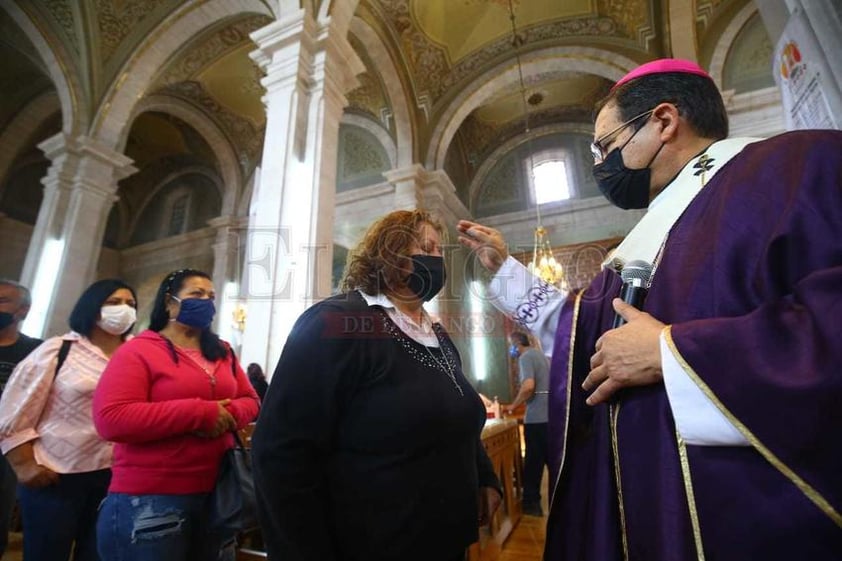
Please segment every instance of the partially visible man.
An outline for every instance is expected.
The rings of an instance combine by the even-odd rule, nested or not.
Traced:
[[[542,352],[531,346],[528,335],[517,330],[510,335],[511,354],[518,359],[520,388],[513,402],[507,408],[508,414],[525,402],[526,410],[524,417],[524,437],[526,446],[523,475],[523,514],[534,516],[543,516],[540,490],[544,469],[548,464],[548,443],[547,430],[548,410],[549,362]]]
[[[766,139],[729,139],[725,105],[712,79],[694,62],[665,59],[645,64],[621,79],[597,108],[593,146],[594,175],[603,194],[619,208],[649,208],[586,291],[567,294],[525,275],[525,269],[508,257],[504,240],[498,231],[467,221],[459,222],[460,239],[494,275],[492,291],[500,308],[512,313],[539,335],[546,353],[552,353],[549,426],[552,464],[557,476],[548,524],[545,561],[592,561],[705,559],[781,561],[795,559],[838,560],[842,549],[842,450],[835,444],[842,429],[841,329],[842,289],[842,131],[797,131]],[[642,312],[618,300],[622,281],[616,270],[634,259],[653,265]],[[613,330],[615,313],[628,322]]]
[[[15,366],[43,341],[36,338],[29,337],[20,332],[20,326],[27,314],[31,305],[30,291],[22,285],[10,280],[0,279],[0,395]],[[9,526],[15,502],[17,479],[5,456],[0,455],[0,558],[7,547]]]

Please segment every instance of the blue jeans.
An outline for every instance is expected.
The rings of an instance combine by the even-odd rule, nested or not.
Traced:
[[[101,507],[97,524],[97,539],[100,558],[111,561],[233,561],[236,553],[236,543],[233,536],[213,536],[207,525],[207,494],[171,495],[132,495],[121,493],[109,493]]]
[[[111,474],[109,469],[75,474],[60,474],[56,484],[34,489],[21,485],[17,486],[24,530],[23,539],[23,557],[28,560],[49,561],[67,561],[73,552],[74,561],[98,561],[95,532],[97,508],[106,494]]]

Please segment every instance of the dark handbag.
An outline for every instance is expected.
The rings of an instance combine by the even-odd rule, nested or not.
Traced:
[[[236,446],[226,451],[222,458],[215,486],[208,499],[209,519],[210,532],[221,535],[232,535],[258,527],[256,497],[251,463],[250,450],[245,448],[237,432],[233,430]]]

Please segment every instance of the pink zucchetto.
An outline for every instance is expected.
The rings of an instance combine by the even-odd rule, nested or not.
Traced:
[[[696,63],[688,60],[680,59],[671,59],[667,58],[652,61],[644,64],[634,69],[628,73],[613,85],[611,89],[612,91],[624,84],[634,79],[647,75],[667,73],[687,73],[702,76],[711,79],[710,75],[706,72]]]

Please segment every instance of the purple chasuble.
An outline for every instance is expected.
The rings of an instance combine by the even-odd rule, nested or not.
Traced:
[[[747,146],[709,181],[671,230],[643,310],[669,325],[674,347],[706,391],[752,446],[697,446],[680,444],[664,384],[622,390],[609,405],[586,406],[581,388],[597,338],[610,327],[613,316],[611,301],[620,291],[618,274],[604,270],[583,294],[566,302],[559,322],[551,371],[550,437],[555,486],[547,530],[546,561],[680,560],[691,559],[788,561],[793,559],[842,560],[842,448],[836,444],[842,431],[842,301],[842,133],[835,131],[796,131]]]

